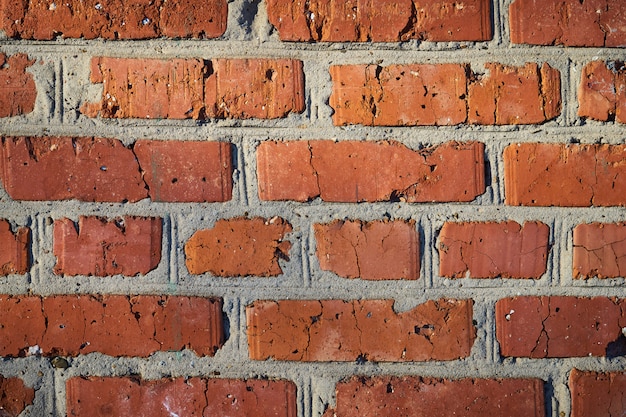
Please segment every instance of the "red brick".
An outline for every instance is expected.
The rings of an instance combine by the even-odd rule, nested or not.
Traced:
[[[525,222],[523,226],[513,221],[499,223],[487,222],[445,223],[440,233],[438,246],[440,261],[439,275],[444,277],[457,278],[468,276],[472,278],[540,278],[546,271],[548,248],[549,227],[543,223],[537,222]]]
[[[3,411],[9,417],[18,416],[27,406],[32,404],[34,399],[34,388],[26,387],[21,379],[17,378],[6,378],[0,375],[0,413],[4,416]]]
[[[626,206],[626,146],[600,144],[586,145],[531,143],[509,145],[504,151],[506,204],[510,205],[545,206]]]
[[[0,219],[0,275],[19,274],[24,274],[28,272],[30,268],[30,262],[29,255],[31,238],[30,229],[26,227],[22,227],[13,232],[10,223],[6,220]]]
[[[304,109],[304,75],[301,61],[290,59],[176,59],[166,60],[100,57],[92,59],[91,82],[104,84],[101,102],[87,103],[80,110],[90,117],[100,116],[107,118],[184,119],[229,118],[243,119],[252,118],[272,119],[285,117],[290,113],[301,113]]]
[[[289,241],[283,241],[284,236],[292,230],[291,225],[282,218],[276,217],[269,219],[257,218],[249,219],[245,218],[221,219],[216,222],[213,228],[197,231],[188,241],[185,246],[186,264],[190,274],[201,274],[207,272],[217,276],[276,276],[281,274],[282,270],[278,262],[280,258],[288,260],[288,256],[291,245]]]
[[[496,304],[496,316],[497,338],[500,344],[500,351],[502,356],[541,358],[550,358],[623,355],[625,351],[623,330],[626,325],[626,301],[604,297],[582,298],[563,296],[527,296],[499,300]]]
[[[282,41],[363,42],[367,41],[382,42],[395,42],[413,39],[431,41],[485,41],[492,39],[491,14],[491,2],[487,0],[470,0],[461,4],[450,1],[430,0],[416,2],[405,0],[391,2],[386,0],[352,0],[343,2],[270,0],[266,3],[270,22],[278,29]]]
[[[5,190],[15,200],[71,200],[113,202],[137,201],[147,197],[146,187],[141,177],[138,164],[132,151],[124,146],[119,140],[87,137],[74,138],[66,137],[2,137],[1,141],[0,154],[0,174]]]
[[[135,143],[133,149],[143,173],[143,178],[147,185],[150,198],[154,201],[179,202],[222,202],[230,200],[232,196],[232,157],[231,144],[224,142],[159,141],[145,140],[140,140]]]
[[[31,74],[25,71],[29,67],[34,63],[34,60],[29,60],[26,54],[15,54],[7,58],[5,54],[0,53],[0,86],[2,86],[2,94],[0,94],[0,117],[10,117],[30,113],[34,108],[37,92],[35,83]]]
[[[418,279],[420,270],[420,244],[414,221],[374,221],[368,222],[358,221],[341,221],[337,220],[329,224],[314,224],[315,236],[317,243],[317,256],[321,269],[331,271],[342,277],[374,280],[397,279]]]
[[[610,121],[615,120],[620,123],[626,123],[626,69],[623,64],[614,62],[609,64],[601,61],[593,61],[584,66],[582,71],[581,80],[578,89],[578,104],[579,102],[578,114],[580,117],[603,121]]]
[[[374,65],[342,65],[330,67],[333,88],[329,104],[334,109],[333,120],[335,125],[361,124],[371,126],[456,125],[464,123],[487,125],[520,124],[537,124],[555,118],[561,111],[560,73],[545,63],[540,68],[538,64],[529,63],[522,67],[505,66],[497,63],[490,63],[485,65],[490,74],[479,76],[471,72],[468,64],[415,64],[382,66]]]
[[[57,260],[54,272],[61,275],[85,275],[106,276],[120,274],[130,276],[140,274],[144,275],[158,266],[161,256],[162,219],[158,218],[127,217],[110,220],[99,217],[88,217],[80,216],[78,224],[67,218],[54,221],[54,241],[53,250]]]
[[[100,377],[79,378],[75,377],[66,381],[68,415],[97,417],[112,416],[149,416],[156,417],[187,416],[218,416],[241,417],[247,416],[264,417],[296,417],[296,387],[294,383],[284,380],[264,380],[256,379],[242,380],[228,379],[184,378],[153,380],[149,381],[132,378]]]
[[[626,46],[626,4],[621,0],[543,0],[539,2],[535,0],[514,0],[510,7],[509,14],[511,37],[511,42],[519,44],[579,46],[586,47],[619,47]]]
[[[443,300],[429,301],[405,312],[398,313],[393,310],[394,300],[357,300],[353,301],[335,300],[296,300],[258,301],[247,307],[248,342],[250,358],[256,360],[269,359],[299,361],[409,361],[452,360],[469,356],[477,332],[472,322],[472,300]]]
[[[76,295],[60,295],[48,297],[0,295],[0,352],[2,356],[17,357],[31,354],[73,356],[97,352],[115,357],[126,356],[146,357],[158,351],[178,351],[186,348],[193,350],[196,354],[212,356],[223,343],[222,304],[221,299],[166,296]]]
[[[523,417],[543,417],[545,413],[543,381],[538,379],[465,379],[455,380],[428,378],[416,376],[378,376],[372,377],[354,376],[337,384],[336,391],[336,407],[327,415],[339,417],[387,417],[395,416],[436,417],[451,416],[482,417],[491,415],[496,416]]]
[[[20,1],[0,0],[0,26],[10,38],[49,40],[59,36],[66,38],[142,39],[157,38],[164,36],[187,38],[213,38],[221,36],[225,31],[228,11],[227,0],[173,0],[137,1],[127,2],[104,0],[65,0],[57,2],[29,0]]]
[[[591,224],[581,224],[574,228],[573,235],[573,272],[574,278],[589,278],[593,277],[606,278],[626,277],[626,223],[605,224],[601,223],[593,223]]]
[[[257,156],[257,172],[259,183],[259,195],[262,200],[286,200],[307,201],[319,197],[326,202],[365,202],[388,201],[428,202],[471,201],[485,191],[484,144],[476,142],[461,143],[450,142],[437,146],[415,151],[396,141],[367,142],[363,141],[321,141],[295,141],[281,142],[267,141],[260,144]]]
[[[573,369],[569,377],[569,385],[572,401],[571,417],[584,417],[588,416],[601,417],[608,417],[620,415],[624,413],[624,406],[626,403],[626,373],[622,372],[610,372],[604,373],[589,371],[581,371]]]

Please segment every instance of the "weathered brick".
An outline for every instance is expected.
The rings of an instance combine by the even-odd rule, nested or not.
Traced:
[[[606,278],[626,277],[626,223],[593,223],[591,224],[581,224],[575,227],[573,233],[573,272],[574,278],[589,278],[593,277]]]
[[[474,278],[540,278],[546,271],[548,247],[549,228],[546,224],[538,222],[525,222],[523,226],[513,221],[499,223],[489,222],[445,223],[440,233],[438,246],[440,261],[439,274],[444,277],[457,278],[468,276]]]
[[[485,191],[484,144],[476,142],[461,143],[451,142],[417,151],[412,150],[397,141],[370,142],[364,141],[340,141],[320,140],[316,141],[290,141],[282,142],[266,141],[260,144],[257,153],[257,172],[259,183],[259,195],[262,200],[287,200],[306,201],[319,197],[326,202],[364,202],[387,201],[428,202],[471,201]]]
[[[125,356],[146,357],[158,351],[178,351],[186,348],[193,350],[196,354],[212,356],[223,343],[222,304],[221,299],[190,297],[160,296],[82,295],[60,295],[47,297],[2,295],[0,301],[0,355],[12,357],[40,354],[46,356],[74,356],[96,352],[116,357]]]
[[[463,123],[487,125],[520,124],[537,124],[555,118],[561,111],[560,73],[545,63],[540,67],[535,63],[529,63],[522,67],[514,67],[490,62],[486,67],[491,74],[480,76],[472,73],[468,64],[414,64],[382,66],[376,65],[338,65],[329,67],[333,84],[330,105],[334,110],[333,119],[334,125],[362,124],[372,126],[458,125]]]
[[[590,47],[619,47],[626,46],[626,4],[621,0],[543,0],[539,2],[535,0],[515,0],[510,4],[509,15],[512,42],[518,44],[545,45],[556,45]]]
[[[613,62],[609,63],[601,61],[593,61],[584,66],[582,71],[580,83],[578,89],[578,104],[579,102],[578,114],[580,117],[603,121],[610,121],[615,120],[620,123],[626,123],[626,69],[622,63]]]
[[[626,373],[622,372],[608,372],[604,373],[589,371],[581,371],[574,368],[569,375],[569,387],[572,399],[571,412],[571,417],[585,417],[589,416],[600,417],[607,417],[616,416],[624,413],[624,406],[626,403]]]
[[[317,256],[321,269],[331,271],[342,277],[374,280],[395,279],[418,279],[420,270],[420,244],[414,221],[373,221],[369,222],[357,221],[341,221],[337,220],[329,224],[315,224],[314,228],[317,245]]]
[[[22,227],[13,232],[10,223],[6,220],[0,218],[0,275],[17,274],[24,274],[28,272],[30,268],[30,261],[29,257],[30,247],[30,229],[26,227]]]
[[[233,170],[231,144],[224,142],[161,141],[151,140],[140,140],[135,143],[133,149],[143,173],[143,178],[147,185],[150,198],[154,201],[179,202],[222,202],[232,199],[232,174]]]
[[[6,378],[0,375],[0,415],[10,417],[17,417],[27,406],[32,404],[34,399],[34,388],[26,387],[21,379],[17,378]]]
[[[588,144],[584,145],[572,144],[523,143],[510,145],[504,150],[506,205],[542,206],[626,206],[626,145]]]
[[[604,356],[613,356],[626,354],[623,330],[626,326],[626,301],[604,297],[582,298],[567,296],[526,296],[499,300],[496,304],[496,331],[502,356],[541,358]]]
[[[30,0],[19,1],[0,0],[0,27],[10,38],[45,40],[53,39],[58,36],[66,38],[143,39],[158,38],[162,36],[188,38],[213,38],[221,36],[225,31],[228,11],[227,0],[163,0],[126,2],[109,0],[65,0],[57,2]]]
[[[4,53],[0,53],[0,83],[2,94],[0,94],[0,117],[10,117],[30,113],[34,108],[37,91],[35,83],[31,74],[25,71],[29,67],[35,62],[31,60],[24,54],[16,54],[7,58]]]
[[[394,300],[358,300],[354,301],[334,300],[296,300],[258,301],[247,307],[247,331],[250,358],[256,360],[269,359],[299,361],[410,361],[451,360],[467,357],[470,353],[477,331],[472,323],[472,300],[444,300],[435,301],[431,300],[408,311],[399,313],[393,311]]]
[[[467,379],[454,380],[430,378],[415,376],[378,376],[372,377],[354,376],[337,384],[336,391],[336,407],[323,416],[352,417],[427,416],[432,417],[455,416],[477,417],[505,415],[511,417],[543,417],[545,413],[543,381],[539,379]]]
[[[301,61],[290,59],[174,59],[168,60],[98,57],[91,60],[91,83],[103,83],[101,102],[87,103],[80,110],[90,117],[120,118],[179,119],[234,118],[238,119],[257,118],[270,119],[286,117],[290,113],[301,113],[304,109],[304,75]]]
[[[270,22],[278,29],[282,41],[363,42],[367,41],[380,42],[394,42],[415,39],[429,41],[485,41],[492,38],[491,12],[491,2],[487,0],[471,0],[461,3],[445,0],[427,0],[418,2],[410,0],[391,1],[385,0],[353,0],[338,2],[297,0],[297,1],[271,0],[266,3]]]
[[[108,416],[138,416],[169,417],[173,416],[286,417],[293,417],[297,416],[296,387],[292,381],[253,379],[243,380],[229,379],[184,378],[153,380],[148,381],[134,378],[104,377],[90,377],[86,378],[74,377],[66,381],[68,415],[101,417]]]
[[[276,276],[281,274],[282,270],[279,264],[279,259],[288,259],[291,242],[283,240],[284,236],[292,230],[291,225],[282,218],[276,217],[269,219],[257,218],[249,219],[245,218],[221,219],[216,222],[213,228],[197,231],[185,244],[186,264],[189,272],[193,274],[201,274],[207,272],[217,276]]]
[[[138,164],[132,151],[124,146],[119,140],[87,137],[72,138],[68,137],[2,137],[0,151],[0,177],[7,192],[14,200],[71,200],[111,202],[137,201],[147,197],[147,191],[139,170]]]

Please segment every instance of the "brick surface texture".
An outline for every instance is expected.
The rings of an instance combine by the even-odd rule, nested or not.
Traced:
[[[626,70],[622,63],[614,62],[592,61],[584,66],[582,73],[578,90],[578,98],[579,104],[578,111],[578,115],[585,118],[603,121],[614,120],[620,123],[626,123]]]
[[[626,276],[626,224],[622,223],[607,224],[597,223],[590,224],[580,224],[573,229],[573,273],[575,278],[589,278],[595,276],[599,278],[614,278]]]
[[[0,220],[0,275],[17,274],[24,274],[29,271],[30,263],[29,255],[30,249],[30,238],[31,234],[30,229],[26,227],[22,227],[13,232],[10,223],[5,220]]]
[[[8,57],[4,53],[0,53],[0,87],[2,90],[0,97],[0,117],[7,117],[20,115],[29,113],[33,111],[37,94],[36,86],[32,75],[25,70],[34,64],[34,60],[30,59],[24,54],[16,54]]]
[[[577,369],[573,369],[569,377],[569,386],[572,397],[572,417],[581,417],[591,415],[601,417],[607,417],[618,415],[624,411],[623,405],[626,400],[626,374],[622,372],[608,372],[604,373],[589,371],[581,371]]]
[[[28,405],[32,404],[35,395],[35,391],[33,388],[27,387],[21,379],[17,378],[7,378],[0,376],[0,408],[7,416],[18,416]]]

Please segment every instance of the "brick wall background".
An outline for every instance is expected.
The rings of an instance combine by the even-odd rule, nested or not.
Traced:
[[[626,150],[623,131],[626,118],[626,3],[620,0],[313,1],[253,0],[162,0],[125,2],[109,0],[0,0],[0,356],[0,415],[299,416],[499,415],[506,416],[612,416],[626,412],[626,293]]]

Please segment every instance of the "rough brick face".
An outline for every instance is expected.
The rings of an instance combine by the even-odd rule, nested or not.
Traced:
[[[349,65],[331,66],[330,71],[333,83],[330,105],[335,111],[333,121],[335,125],[361,124],[369,126],[403,126],[477,124],[481,125],[536,124],[555,118],[561,111],[560,73],[546,64],[529,63],[522,67],[514,67],[492,63],[485,65],[491,75],[479,76],[471,72],[468,64],[416,64],[380,66],[376,65]]]
[[[604,297],[582,298],[563,296],[545,296],[541,297],[527,296],[499,300],[496,305],[497,338],[500,344],[500,351],[502,356],[541,358],[549,358],[623,355],[626,350],[622,328],[626,327],[626,301]]]
[[[376,280],[393,279],[417,279],[419,275],[420,244],[414,221],[402,221],[398,220],[390,222],[376,221],[369,222],[355,221],[341,221],[337,220],[329,224],[315,224],[314,228],[317,245],[317,256],[321,269],[331,271],[342,277]]]
[[[489,415],[505,415],[511,417],[541,417],[545,416],[543,381],[538,379],[468,379],[452,380],[406,376],[402,377],[390,376],[363,377],[356,376],[338,383],[336,389],[336,407],[324,414],[324,417],[381,417],[404,416],[435,417],[454,416],[481,417]]]
[[[0,275],[17,274],[23,274],[27,273],[30,267],[29,250],[30,252],[30,229],[26,227],[22,227],[13,232],[10,223],[6,220],[0,219]]]
[[[26,72],[26,68],[30,67],[34,62],[34,60],[29,60],[26,54],[16,54],[9,57],[0,52],[0,86],[2,93],[0,96],[0,117],[10,117],[30,113],[34,109],[35,101],[37,94],[36,86],[32,75]]]
[[[611,372],[603,373],[599,372],[583,371],[573,369],[570,374],[569,379],[569,388],[572,396],[571,417],[584,417],[588,416],[601,417],[605,417],[618,416],[624,413],[624,406],[626,403],[626,373],[622,372]]]
[[[575,278],[589,278],[593,277],[606,278],[626,277],[626,223],[605,224],[601,223],[593,223],[591,224],[581,224],[575,227],[573,233],[573,273]]]
[[[29,405],[33,403],[35,393],[34,388],[26,387],[21,379],[17,378],[6,378],[0,375],[0,413],[6,413],[1,415],[9,417],[17,416]]]
[[[372,41],[377,42],[394,42],[415,39],[430,41],[484,41],[492,38],[491,19],[491,4],[489,0],[471,0],[460,4],[450,1],[433,0],[419,1],[406,0],[396,1],[376,0],[372,1],[354,0],[339,2],[317,1],[302,1],[271,0],[266,3],[270,22],[278,29],[281,40],[287,41],[358,42]]]
[[[58,36],[68,38],[141,39],[158,38],[163,36],[174,37],[212,38],[221,36],[226,28],[227,12],[227,0],[167,0],[122,2],[118,1],[78,0],[67,0],[56,2],[48,2],[32,0],[17,1],[9,0],[0,0],[0,26],[10,38],[50,40]]]
[[[296,417],[296,386],[292,382],[284,380],[262,380],[256,379],[242,380],[228,379],[184,378],[153,380],[149,381],[129,378],[99,377],[71,378],[66,381],[68,416],[134,416],[169,417],[173,416],[292,417]]]
[[[510,205],[543,206],[626,206],[626,146],[601,144],[587,145],[575,145],[532,143],[510,145],[504,150],[506,203]]]
[[[545,273],[547,260],[549,229],[547,225],[539,222],[526,222],[523,226],[513,221],[508,221],[501,223],[481,223],[477,222],[463,223],[447,223],[443,225],[439,238],[440,275],[444,277],[457,278],[468,276],[474,278],[539,278]]]
[[[86,275],[105,276],[119,274],[130,276],[147,273],[157,267],[161,257],[162,220],[158,218],[127,217],[111,220],[98,217],[87,217],[81,216],[77,226],[71,219],[62,219],[54,221],[54,241],[53,250],[57,260],[54,272],[61,275]]]
[[[265,141],[258,148],[257,169],[260,199],[265,200],[287,200],[306,201],[319,197],[326,202],[365,202],[388,201],[425,202],[470,201],[485,191],[484,144],[475,142],[463,143],[452,142],[418,151],[414,151],[396,141],[374,142],[350,141],[301,141],[277,142]]]
[[[509,11],[511,35],[511,42],[519,44],[579,46],[584,47],[619,47],[626,46],[626,4],[620,0],[515,0],[511,5]]]
[[[394,300],[361,300],[355,301],[333,300],[280,300],[276,301],[258,301],[247,308],[248,342],[250,357],[255,360],[269,359],[299,361],[407,361],[452,360],[469,356],[477,331],[472,323],[472,300],[447,300],[429,301],[405,312],[397,313],[393,310]]]
[[[230,200],[232,195],[232,147],[228,142],[159,141],[140,140],[135,143],[133,150],[138,159],[143,174],[143,178],[147,185],[150,198],[154,201],[179,202],[222,202]]]
[[[30,354],[74,356],[97,352],[112,356],[133,356],[146,357],[157,351],[192,349],[196,354],[212,356],[223,343],[222,304],[221,299],[165,296],[77,295],[60,295],[48,297],[2,295],[0,301],[0,355],[10,357],[25,356]]]
[[[622,63],[613,62],[609,63],[601,61],[592,61],[583,68],[578,89],[578,104],[579,102],[578,114],[580,117],[603,121],[615,120],[620,123],[626,123],[626,70]]]
[[[103,83],[102,101],[95,103],[86,103],[80,110],[91,117],[99,116],[107,118],[183,119],[230,118],[241,119],[254,118],[271,119],[285,117],[291,112],[298,113],[304,111],[304,77],[301,61],[289,59],[216,59],[212,60],[194,59],[178,59],[164,60],[101,57],[91,59],[91,83]]]
[[[241,218],[217,220],[213,228],[198,231],[189,239],[185,246],[186,264],[190,274],[201,274],[207,272],[217,276],[245,276],[249,275],[264,276],[276,276],[281,274],[282,270],[278,262],[280,258],[288,260],[289,250],[291,246],[290,242],[283,239],[292,229],[290,224],[281,218],[276,217],[269,219],[257,218],[251,219]]]

